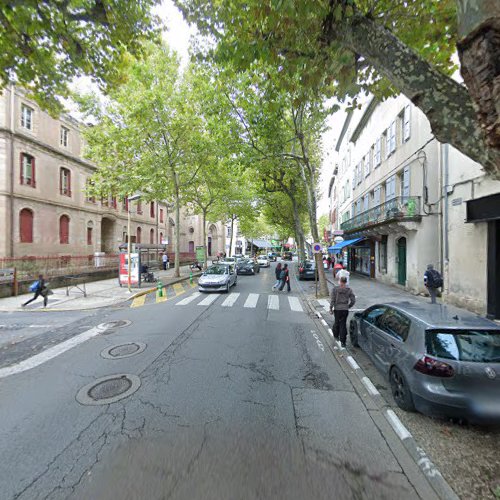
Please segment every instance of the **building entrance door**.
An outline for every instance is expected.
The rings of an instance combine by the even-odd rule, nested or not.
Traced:
[[[406,239],[407,238],[403,237],[398,240],[397,244],[398,254],[398,284],[405,286],[406,282]]]

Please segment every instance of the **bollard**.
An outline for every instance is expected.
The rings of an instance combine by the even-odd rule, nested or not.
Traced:
[[[163,297],[163,284],[160,280],[157,284],[157,292],[159,297]]]
[[[190,278],[189,278],[191,285],[193,282],[193,274],[191,270],[190,273]]]

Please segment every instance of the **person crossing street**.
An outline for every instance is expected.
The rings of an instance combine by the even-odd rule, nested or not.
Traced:
[[[290,282],[290,278],[289,273],[288,264],[284,264],[280,274],[280,277],[281,283],[279,287],[279,291],[283,291],[285,284],[287,285],[287,292],[291,292]]]

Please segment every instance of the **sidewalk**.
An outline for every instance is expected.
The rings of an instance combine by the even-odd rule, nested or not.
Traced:
[[[15,297],[0,298],[0,312],[31,311],[57,311],[88,310],[118,305],[131,299],[137,294],[156,287],[156,283],[143,283],[141,288],[132,288],[131,294],[126,286],[119,287],[118,278],[104,280],[85,283],[86,297],[77,287],[70,287],[68,296],[66,287],[51,289],[54,295],[49,295],[48,306],[44,309],[42,297],[24,307],[20,305],[33,297],[33,293],[20,295]],[[181,278],[174,278],[174,269],[155,271],[155,275],[165,285],[181,280],[189,278],[190,272],[189,264],[180,268]],[[82,285],[78,286],[83,289]]]

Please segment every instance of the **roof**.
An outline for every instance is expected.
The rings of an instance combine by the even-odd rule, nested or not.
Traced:
[[[254,245],[260,248],[273,248],[273,245],[269,242],[265,240],[259,239],[254,239],[250,242]]]
[[[425,324],[430,328],[449,328],[458,329],[469,328],[492,329],[500,330],[500,326],[493,322],[483,317],[468,311],[446,304],[436,304],[417,302],[402,301],[384,303],[399,310]]]
[[[351,142],[355,143],[361,134],[367,123],[369,119],[378,105],[380,101],[376,97],[372,97],[361,118],[351,136],[350,141]]]

